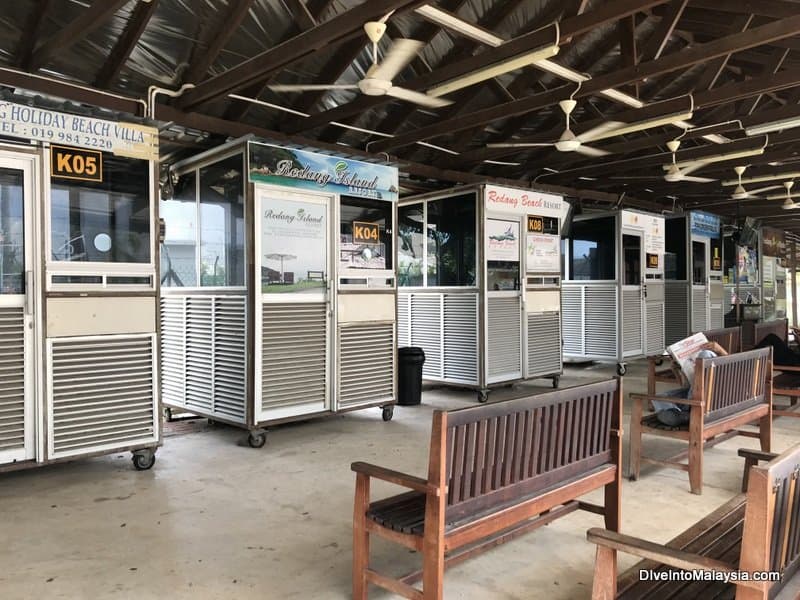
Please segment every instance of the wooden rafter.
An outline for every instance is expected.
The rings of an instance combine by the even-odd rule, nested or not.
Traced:
[[[721,1],[717,0],[692,0],[692,6],[696,8],[703,9],[748,15],[753,14],[777,19],[788,18],[797,15],[798,11],[797,2],[778,0],[725,0]]]
[[[672,72],[734,52],[800,33],[800,15],[775,22],[741,33],[735,34],[664,56],[654,61],[622,69],[590,80],[584,83],[575,98],[585,97],[609,88],[614,88]],[[497,120],[542,109],[570,95],[564,87],[544,93],[502,104],[418,129],[396,137],[376,142],[372,147],[377,151],[399,148],[419,140],[424,140],[459,131],[480,124],[487,124]]]
[[[139,2],[134,9],[122,35],[116,43],[95,79],[94,86],[101,88],[107,88],[118,75],[140,38],[157,7],[159,0],[152,0],[148,2]]]
[[[224,20],[224,27],[220,29],[209,27],[206,31],[203,40],[195,46],[195,55],[183,78],[184,82],[197,84],[204,79],[207,72],[222,50],[239,27],[246,16],[254,0],[236,0],[230,5]]]
[[[52,0],[39,0],[33,4],[25,26],[20,37],[20,41],[16,51],[15,64],[26,70],[29,68],[34,47],[39,37],[39,32],[45,16],[49,10]]]
[[[423,0],[369,0],[336,16],[321,24],[263,52],[224,72],[201,83],[182,97],[179,103],[184,108],[197,107],[231,92],[262,82],[280,70],[320,49],[332,44],[345,41],[361,34],[363,23],[368,20],[380,18],[389,11],[407,9],[423,3]]]
[[[641,49],[640,58],[640,62],[648,62],[656,59],[660,57],[667,45],[683,12],[689,0],[672,0],[667,7],[658,25]]]
[[[310,10],[302,0],[283,0],[286,6],[292,15],[296,23],[301,31],[305,31],[317,26],[317,21]]]
[[[47,63],[56,52],[62,52],[80,40],[85,38],[88,34],[105,24],[128,0],[97,0],[90,7],[86,9],[75,19],[60,29],[34,50],[27,65],[28,70],[35,71]]]
[[[638,59],[636,39],[636,26],[635,15],[631,15],[618,21],[617,27],[620,43],[620,47],[621,65],[627,67],[633,67],[638,63]],[[638,96],[638,86],[634,83],[629,90],[634,96]]]

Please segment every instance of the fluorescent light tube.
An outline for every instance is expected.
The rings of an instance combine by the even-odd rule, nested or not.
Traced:
[[[448,12],[430,5],[424,5],[417,8],[415,11],[429,21],[451,30],[463,36],[482,43],[495,47],[502,45],[506,41],[486,30],[469,23]]]
[[[769,175],[751,177],[742,179],[740,183],[744,184],[757,183],[780,180],[789,180],[797,178],[800,178],[800,171],[792,172]],[[722,182],[722,186],[735,186],[739,183],[738,179],[733,179],[731,180],[726,180]]]
[[[438,97],[460,89],[465,88],[506,73],[525,67],[542,59],[556,55],[560,48],[556,45],[551,45],[516,57],[472,72],[462,77],[457,78],[431,88],[427,90],[427,94],[434,97]]]
[[[596,136],[590,136],[592,142],[648,129],[670,124],[687,119],[692,118],[692,112],[685,112],[634,123],[606,131]],[[579,133],[578,137],[581,137]]]
[[[800,126],[800,117],[796,117],[762,124],[744,129],[747,136],[754,136],[792,128]]]

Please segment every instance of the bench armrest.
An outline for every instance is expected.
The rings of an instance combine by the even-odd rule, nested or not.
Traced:
[[[704,406],[704,402],[689,398],[682,398],[663,395],[654,395],[631,393],[629,397],[633,400],[647,401],[648,400],[653,401],[670,402],[678,404],[683,404],[693,406]]]
[[[800,366],[781,365],[773,363],[773,371],[786,372],[800,372]]]
[[[738,451],[738,456],[755,460],[756,461],[762,461],[766,462],[770,461],[779,455],[778,453],[766,452],[759,450],[744,448],[740,448]]]
[[[378,479],[403,487],[426,494],[430,493],[437,497],[441,494],[439,487],[429,483],[427,480],[414,476],[368,463],[362,462],[355,462],[350,465],[352,471],[366,475],[369,477]]]
[[[587,531],[587,541],[615,550],[624,552],[683,570],[691,570],[698,569],[708,571],[732,572],[736,570],[734,566],[727,563],[678,549],[669,547],[639,538],[600,528],[592,528]]]

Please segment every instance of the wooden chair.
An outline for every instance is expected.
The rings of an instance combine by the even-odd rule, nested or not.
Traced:
[[[784,343],[788,343],[788,319],[778,319],[776,320],[760,322],[754,324],[754,332],[753,347],[758,346],[768,334],[774,334],[780,338]]]
[[[619,380],[609,380],[526,397],[447,412],[434,411],[427,479],[360,462],[351,464],[356,476],[353,557],[353,599],[366,600],[370,582],[406,598],[421,600],[442,600],[444,568],[580,508],[604,516],[607,529],[618,530],[620,504],[621,392]],[[396,579],[369,568],[370,535],[374,534],[422,554],[422,569]],[[369,501],[372,477],[407,488],[409,492],[373,502]],[[604,507],[577,500],[587,492],[604,487]],[[412,586],[421,579],[422,589]]]
[[[727,356],[696,360],[692,397],[684,399],[667,396],[631,394],[632,399],[630,456],[629,473],[631,481],[638,479],[642,462],[689,471],[691,493],[702,494],[702,476],[703,450],[736,435],[760,437],[762,451],[769,451],[771,443],[772,385],[771,347]],[[644,416],[644,402],[655,400],[690,406],[689,425],[680,428],[666,427],[659,422],[655,413]],[[642,455],[642,437],[644,433],[687,441],[688,449],[666,460],[660,460]],[[759,433],[737,429],[745,424],[758,424]],[[688,464],[681,462],[688,457]]]
[[[672,598],[735,598],[739,600],[770,600],[795,577],[800,563],[800,486],[797,481],[800,470],[800,444],[763,465],[750,468],[747,493],[739,495],[664,545],[598,528],[588,530],[587,538],[597,546],[592,598],[596,600]],[[768,571],[779,575],[778,581],[760,581],[744,580],[731,583],[720,581],[665,581],[640,579],[641,570],[659,571],[692,570],[723,573]],[[645,558],[617,579],[616,563],[619,551]]]

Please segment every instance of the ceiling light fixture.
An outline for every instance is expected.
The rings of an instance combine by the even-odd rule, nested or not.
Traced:
[[[504,43],[503,39],[482,28],[467,22],[444,10],[430,5],[424,5],[419,7],[415,11],[427,20],[468,38],[485,44],[494,47],[500,46]]]
[[[772,122],[769,122],[746,128],[745,131],[746,135],[750,136],[754,136],[792,128],[800,126],[800,117],[795,117]]]
[[[800,171],[794,171],[796,172],[781,173],[772,175],[756,176],[740,180],[742,184],[757,183],[780,180],[785,180],[797,178],[800,178]],[[736,178],[731,180],[726,180],[722,182],[722,186],[735,186],[740,183]]]

